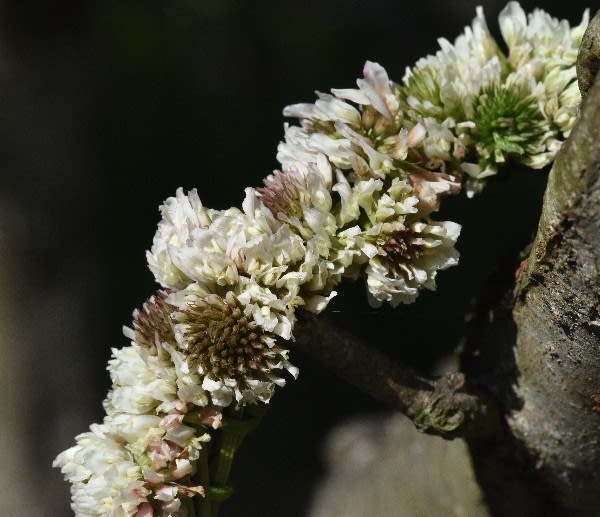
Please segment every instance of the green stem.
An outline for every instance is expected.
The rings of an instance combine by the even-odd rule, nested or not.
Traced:
[[[195,517],[197,516],[196,508],[194,503],[192,499],[188,498],[184,498],[182,501],[182,504],[185,509],[186,516],[187,515],[189,515]]]
[[[237,450],[243,441],[247,434],[257,426],[266,408],[261,406],[252,406],[246,408],[245,414],[240,411],[234,416],[227,418],[221,430],[222,435],[213,481],[214,489],[222,492],[222,496],[213,501],[213,506],[214,516],[218,515],[220,503],[230,495],[231,491],[229,488],[229,478],[234,457]]]
[[[198,464],[198,470],[197,475],[201,484],[204,488],[205,492],[204,496],[198,496],[196,499],[198,511],[200,517],[213,517],[210,498],[209,499],[208,494],[210,483],[210,478],[208,462],[208,449],[203,449],[200,453]]]
[[[243,439],[245,434],[240,433],[237,429],[235,430],[225,428],[223,431],[223,436],[218,458],[214,479],[215,486],[220,487],[226,486],[228,482],[233,460],[236,451]]]

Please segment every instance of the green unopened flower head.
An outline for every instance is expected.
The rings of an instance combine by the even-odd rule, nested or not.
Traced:
[[[476,100],[474,122],[475,126],[471,134],[483,168],[490,167],[494,169],[496,165],[506,162],[508,158],[519,159],[527,163],[527,159],[545,151],[544,141],[550,129],[548,123],[539,108],[537,99],[530,95],[518,86],[504,86],[494,85],[484,88]]]

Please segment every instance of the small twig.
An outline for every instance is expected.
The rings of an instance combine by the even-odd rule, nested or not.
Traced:
[[[421,431],[447,438],[490,435],[495,432],[499,423],[498,413],[493,405],[481,395],[463,391],[465,382],[463,374],[455,373],[432,379],[424,377],[392,361],[381,352],[360,342],[357,338],[335,327],[323,316],[318,317],[304,312],[300,316],[295,332],[296,340],[295,347],[316,358],[335,374],[371,396],[408,416]]]

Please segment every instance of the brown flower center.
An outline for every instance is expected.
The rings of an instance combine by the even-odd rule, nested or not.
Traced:
[[[387,254],[382,257],[382,261],[391,273],[399,273],[399,265],[403,263],[409,263],[414,261],[421,257],[424,252],[423,245],[414,243],[415,233],[408,229],[393,232],[382,247],[383,251]]]
[[[269,346],[271,340],[275,340],[275,335],[262,330],[231,292],[224,298],[212,295],[188,305],[183,311],[174,314],[174,321],[184,327],[184,346],[192,362],[196,364],[202,372],[214,379],[236,379],[243,387],[248,379],[268,380],[268,373],[272,366],[285,359],[277,345]]]

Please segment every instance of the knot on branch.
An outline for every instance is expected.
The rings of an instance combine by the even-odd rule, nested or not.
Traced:
[[[443,435],[447,433],[451,433],[459,428],[463,423],[465,419],[465,413],[464,408],[454,403],[449,403],[449,401],[455,401],[457,393],[465,386],[464,374],[456,372],[440,378],[435,382],[433,391],[426,394],[421,405],[415,414],[413,420],[417,428],[422,431]]]

